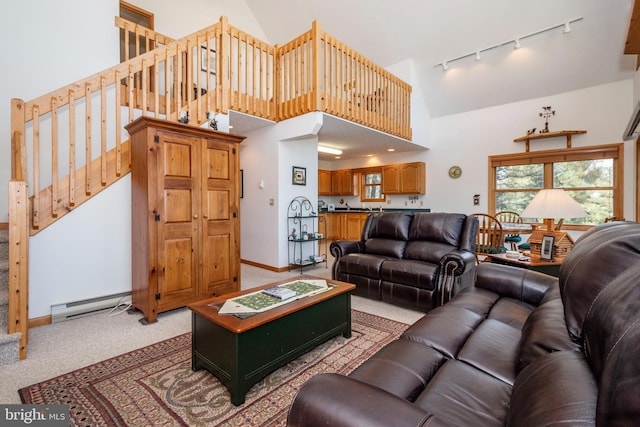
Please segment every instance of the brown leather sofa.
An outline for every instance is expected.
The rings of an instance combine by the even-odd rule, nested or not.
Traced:
[[[478,266],[475,286],[463,290],[445,305],[433,310],[407,329],[402,336],[382,349],[349,375],[321,374],[305,383],[292,403],[288,418],[288,426],[516,426],[520,427],[550,425],[575,426],[640,426],[640,223],[609,223],[594,228],[580,237],[562,265],[559,279],[523,269],[487,263]]]
[[[355,295],[387,302],[392,304],[426,312],[444,303],[459,290],[472,284],[475,272],[475,257],[473,253],[477,228],[477,219],[463,214],[447,213],[378,212],[369,214],[364,224],[360,241],[347,240],[331,242],[330,250],[335,259],[332,272],[333,279],[356,284]]]

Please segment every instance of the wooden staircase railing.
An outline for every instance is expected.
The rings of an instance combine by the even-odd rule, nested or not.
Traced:
[[[186,113],[192,123],[205,123],[208,112],[227,113],[230,109],[274,121],[282,120],[313,111],[322,111],[411,140],[409,116],[411,87],[319,29],[319,23],[314,22],[311,30],[284,46],[271,46],[229,25],[225,16],[218,23],[178,40],[173,40],[116,18],[116,26],[137,39],[143,37],[151,50],[94,75],[27,102],[16,98],[11,100],[12,177],[9,187],[10,207],[9,211],[10,267],[9,332],[23,332],[20,357],[25,359],[28,324],[27,302],[28,284],[28,236],[39,232],[128,173],[130,169],[130,149],[124,126],[142,114],[174,120]]]

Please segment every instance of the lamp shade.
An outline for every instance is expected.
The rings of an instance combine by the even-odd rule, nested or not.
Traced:
[[[562,189],[543,189],[536,195],[522,213],[521,216],[528,218],[551,218],[555,219],[566,218],[578,218],[587,217],[588,215],[578,203]]]

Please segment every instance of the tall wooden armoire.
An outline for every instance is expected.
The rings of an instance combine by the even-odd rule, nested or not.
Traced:
[[[240,284],[239,188],[239,144],[244,137],[149,117],[140,117],[125,127],[131,136],[132,249],[132,308],[142,311],[146,322],[155,322],[158,313],[184,306],[198,300],[239,290]]]

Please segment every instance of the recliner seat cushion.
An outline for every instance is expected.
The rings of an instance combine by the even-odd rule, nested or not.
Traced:
[[[380,269],[384,262],[389,258],[387,257],[376,255],[358,253],[354,254],[350,254],[339,259],[339,271],[352,275],[358,275],[378,279],[380,276]]]
[[[432,413],[445,425],[471,427],[502,427],[507,411],[511,390],[510,385],[463,362],[451,360],[445,363],[438,371],[422,393],[415,401],[416,405]]]
[[[414,287],[422,289],[434,290],[438,271],[438,264],[432,264],[418,261],[406,260],[400,260],[388,259],[381,265],[380,276],[382,280],[395,283],[408,285]]]

